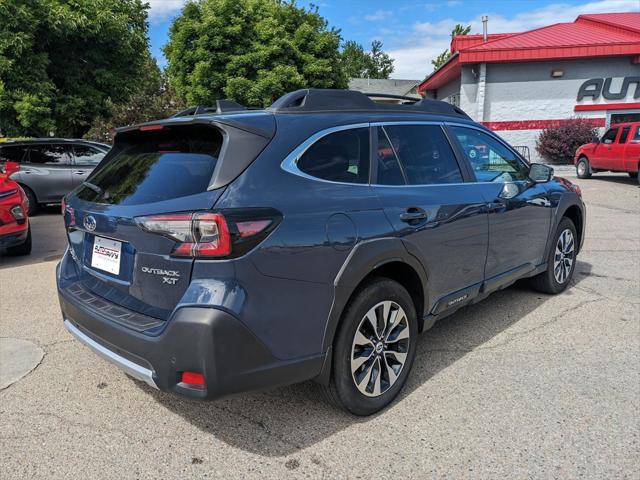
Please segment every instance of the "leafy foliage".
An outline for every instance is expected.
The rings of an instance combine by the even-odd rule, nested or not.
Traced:
[[[382,41],[374,40],[371,45],[371,52],[365,52],[363,47],[355,41],[349,41],[345,42],[341,56],[341,61],[345,74],[350,78],[364,78],[387,79],[394,70],[394,60],[386,53],[382,49]]]
[[[571,163],[576,150],[580,146],[584,144],[589,143],[597,136],[597,129],[585,119],[576,118],[559,126],[543,130],[536,141],[536,149],[540,155],[548,161],[556,163]]]
[[[449,49],[444,51],[434,59],[431,62],[434,68],[434,70],[440,68],[452,55]],[[466,26],[466,27],[460,24],[456,24],[454,28],[451,33],[452,38],[456,36],[469,34],[471,27],[470,25]]]
[[[154,59],[148,58],[144,69],[145,75],[140,82],[140,87],[130,98],[127,102],[117,104],[111,101],[107,101],[107,114],[99,117],[94,121],[89,131],[85,134],[85,138],[107,143],[112,143],[116,127],[141,123],[161,118],[165,118],[185,108],[186,104],[176,96],[175,92],[171,86],[165,73],[161,72]]]
[[[0,131],[7,135],[45,135],[51,132],[63,136],[83,136],[96,116],[107,113],[109,103],[124,103],[136,89],[144,63],[148,57],[147,27],[146,22],[148,5],[138,0],[0,0],[0,112]]]
[[[286,92],[301,88],[345,88],[348,82],[339,62],[340,31],[329,28],[324,18],[320,16],[316,6],[309,9],[297,7],[295,3],[281,0],[189,0],[170,28],[170,39],[164,50],[168,63],[167,71],[172,84],[179,96],[184,97],[190,105],[211,105],[216,99],[228,98],[249,106],[265,106]]]

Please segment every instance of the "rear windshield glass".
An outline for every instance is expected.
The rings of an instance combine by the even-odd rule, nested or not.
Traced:
[[[79,190],[78,197],[84,200],[96,203],[128,205],[134,205],[161,201],[190,195],[206,191],[209,184],[219,156],[223,140],[221,132],[211,127],[195,126],[186,127],[167,127],[160,130],[128,132],[118,139],[109,159]]]

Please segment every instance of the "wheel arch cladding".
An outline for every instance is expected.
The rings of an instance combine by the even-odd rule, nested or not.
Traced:
[[[559,217],[558,222],[560,222],[563,217],[569,218],[573,223],[576,229],[578,238],[582,243],[584,223],[583,213],[577,205],[574,204],[569,206],[564,210],[563,214]],[[580,243],[580,249],[582,246]]]
[[[334,300],[327,324],[323,346],[324,352],[332,345],[335,332],[343,312],[350,300],[362,284],[373,276],[383,276],[399,282],[409,293],[414,301],[419,323],[420,323],[428,302],[427,293],[427,274],[424,268],[417,259],[407,251],[402,241],[397,238],[382,238],[359,243],[352,251],[334,281],[335,293]]]

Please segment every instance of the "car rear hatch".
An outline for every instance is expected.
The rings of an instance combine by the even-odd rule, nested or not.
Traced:
[[[198,228],[206,233],[219,227],[211,210],[227,185],[249,165],[266,145],[273,134],[269,129],[270,121],[262,119],[258,128],[255,121],[230,122],[195,119],[177,119],[128,129],[117,134],[113,148],[86,182],[69,195],[63,206],[71,253],[79,278],[74,288],[86,291],[86,299],[99,297],[136,313],[162,320],[167,319],[189,285],[195,254],[188,237]],[[174,231],[166,232],[166,225],[171,225]]]

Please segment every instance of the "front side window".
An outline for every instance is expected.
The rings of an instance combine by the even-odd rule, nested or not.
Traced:
[[[632,140],[635,142],[633,143],[640,141],[640,126],[638,126],[635,131],[635,135]]]
[[[307,150],[297,162],[297,166],[299,170],[315,178],[335,182],[361,184],[369,183],[369,128],[357,128],[337,132],[327,135],[316,142]]]
[[[602,143],[606,144],[610,144],[613,143],[616,137],[618,130],[618,128],[610,128],[605,134],[602,138]]]
[[[73,149],[74,151],[75,161],[76,165],[80,165],[93,166],[97,165],[104,157],[106,153],[95,148],[85,145],[74,145]]]
[[[41,145],[30,147],[29,152],[28,162],[32,164],[53,165],[66,165],[70,164],[70,155],[68,147],[65,145],[58,145],[54,144],[52,145]]]
[[[529,169],[525,163],[518,159],[516,155],[500,142],[488,134],[475,129],[455,126],[451,127],[472,167],[478,182],[505,182],[525,180],[528,178]]]
[[[384,128],[403,169],[407,179],[407,183],[411,185],[423,185],[457,183],[461,183],[463,179],[453,151],[441,127],[437,125],[389,125]]]

